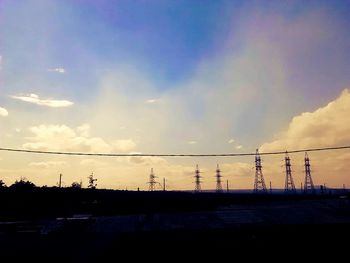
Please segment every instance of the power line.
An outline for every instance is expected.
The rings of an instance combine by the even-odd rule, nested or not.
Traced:
[[[15,152],[27,153],[40,154],[61,155],[82,156],[88,156],[111,157],[228,157],[249,156],[253,156],[257,153],[230,153],[208,154],[153,154],[131,153],[95,153],[73,152],[47,151],[30,150],[10,148],[1,148],[0,146],[0,151]],[[295,150],[288,150],[289,155],[290,154],[304,152],[327,151],[332,150],[350,149],[350,146],[338,146],[336,147],[332,147],[314,148]],[[264,152],[259,152],[260,155],[279,155],[284,154],[287,152],[286,151]]]

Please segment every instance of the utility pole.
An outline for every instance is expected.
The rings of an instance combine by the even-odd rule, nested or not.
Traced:
[[[272,194],[272,184],[271,180],[269,184],[270,186],[270,194]]]
[[[226,180],[226,188],[227,194],[229,191],[229,182],[230,181]]]
[[[222,193],[223,191],[222,187],[222,183],[221,178],[222,178],[220,168],[219,170],[219,166],[217,163],[216,176],[216,192],[218,193]]]
[[[166,189],[165,178],[163,178],[163,190],[165,193]]]
[[[61,188],[62,184],[62,174],[60,174],[59,177],[59,188]]]
[[[267,191],[265,183],[263,176],[262,170],[261,159],[258,149],[256,149],[255,164],[256,171],[255,173],[254,192],[256,193],[261,192],[266,193]]]
[[[285,193],[286,193],[290,192],[295,193],[296,191],[293,179],[292,177],[291,166],[290,158],[287,151],[286,150],[285,165],[286,171],[285,188]]]
[[[200,172],[200,171],[198,167],[198,163],[196,166],[195,174],[194,179],[195,177],[195,190],[193,191],[197,192],[201,192],[201,182],[200,177],[201,179]]]

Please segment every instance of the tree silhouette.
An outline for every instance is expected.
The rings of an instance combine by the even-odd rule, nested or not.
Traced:
[[[2,181],[4,180],[0,180],[0,188],[5,188],[6,186],[6,184]]]
[[[71,186],[73,188],[81,189],[82,187],[82,183],[80,182],[81,183],[77,182],[73,182]]]
[[[23,190],[27,190],[32,189],[36,187],[35,184],[25,178],[21,178],[19,181],[17,180],[9,187],[13,189]]]

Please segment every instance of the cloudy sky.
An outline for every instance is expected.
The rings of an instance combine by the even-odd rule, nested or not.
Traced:
[[[117,153],[231,153],[281,150],[350,145],[350,1],[228,1],[220,0],[136,1],[26,0],[22,1],[0,0],[0,146],[33,150],[71,151]],[[98,179],[98,187],[118,189],[146,189],[151,166],[160,180],[166,176],[169,189],[193,189],[194,168],[197,163],[202,171],[203,180],[202,189],[215,188],[215,167],[219,163],[225,180],[229,180],[231,188],[252,188],[254,179],[253,158],[96,158],[51,156],[0,152],[0,178],[9,184],[24,176],[39,185],[55,185],[61,172],[65,185],[82,180],[86,185],[87,177],[92,171]],[[350,174],[346,165],[350,160],[350,151],[310,153],[314,182],[335,187],[350,186]],[[283,156],[263,158],[265,180],[277,187],[284,187]],[[291,155],[294,180],[298,186],[303,180],[303,154]]]

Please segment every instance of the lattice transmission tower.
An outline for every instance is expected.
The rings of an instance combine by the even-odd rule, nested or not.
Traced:
[[[198,163],[196,166],[195,174],[194,179],[195,177],[195,187],[194,191],[197,192],[201,192],[201,180],[200,171],[198,167]]]
[[[305,168],[305,174],[304,191],[306,193],[314,193],[315,191],[314,185],[313,182],[311,175],[311,167],[309,158],[307,152],[305,152],[304,164]]]
[[[266,185],[264,179],[262,171],[261,158],[258,149],[256,149],[255,162],[255,176],[254,187],[254,191],[255,193],[260,192],[267,193]]]
[[[219,169],[219,165],[217,163],[216,176],[216,191],[217,193],[221,193],[223,192],[222,183],[221,177],[222,179],[221,170]]]
[[[285,161],[286,176],[285,181],[285,192],[288,193],[295,193],[296,191],[294,182],[292,176],[291,163],[290,158],[288,154],[288,152],[286,152]]]
[[[96,189],[97,184],[95,183],[97,180],[98,179],[94,179],[94,176],[92,172],[91,175],[88,176],[88,188],[92,189]],[[79,184],[82,185],[82,183]]]
[[[153,168],[151,168],[151,172],[149,178],[149,183],[148,181],[149,187],[149,191],[155,191],[156,189],[156,185],[159,183],[157,182],[156,181],[157,176],[154,175]]]

